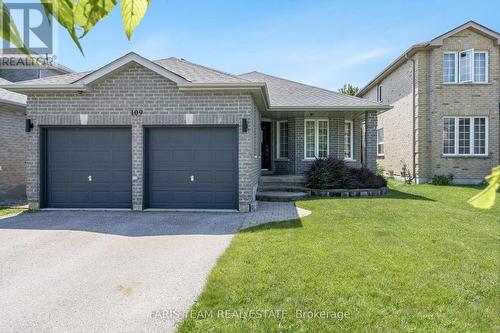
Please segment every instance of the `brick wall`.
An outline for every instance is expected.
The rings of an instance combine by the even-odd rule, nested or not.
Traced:
[[[35,209],[39,207],[39,135],[38,126],[57,125],[81,125],[80,114],[88,115],[88,125],[126,125],[132,127],[132,162],[133,184],[132,189],[133,207],[136,211],[142,209],[143,187],[143,125],[235,124],[241,126],[242,118],[247,118],[249,127],[246,133],[239,131],[239,189],[240,211],[247,211],[254,200],[260,169],[260,160],[256,154],[260,149],[255,143],[256,138],[260,143],[260,117],[256,116],[257,110],[250,94],[238,92],[180,92],[175,83],[139,65],[131,64],[94,84],[91,91],[81,93],[69,92],[57,92],[33,93],[28,96],[27,116],[32,118],[36,126],[28,136],[27,181],[27,193],[30,206]],[[140,117],[132,117],[130,113],[131,109],[142,109],[145,113]]]
[[[499,163],[499,135],[500,72],[499,47],[490,39],[471,30],[466,29],[444,40],[443,46],[418,52],[413,57],[416,64],[416,95],[416,154],[417,176],[421,182],[427,181],[435,175],[444,175],[453,174],[457,182],[478,182],[490,172],[491,168]],[[388,171],[393,170],[397,175],[400,170],[400,160],[404,160],[411,166],[412,156],[412,102],[411,87],[412,77],[411,62],[407,61],[381,81],[383,88],[383,103],[390,103],[394,108],[379,116],[378,128],[384,128],[385,156],[377,161]],[[443,127],[442,120],[443,116],[486,116],[489,120],[489,155],[485,157],[448,157],[442,155],[442,145]],[[443,51],[460,51],[471,48],[489,52],[489,82],[485,84],[442,84],[442,67]],[[362,97],[372,100],[376,100],[376,86]]]
[[[446,39],[442,47],[429,52],[429,62],[431,66],[429,73],[429,87],[430,120],[429,137],[432,144],[429,154],[431,162],[430,166],[431,172],[428,176],[453,174],[457,181],[462,182],[470,178],[473,182],[479,181],[490,172],[491,168],[499,163],[499,136],[500,70],[499,45],[494,45],[492,40],[473,31],[466,29]],[[489,157],[443,157],[442,152],[442,116],[486,116],[489,120]],[[472,48],[478,51],[488,51],[489,57],[489,84],[442,84],[442,67],[443,51],[460,51]]]
[[[412,98],[412,65],[411,61],[407,61],[381,82],[383,92],[382,95],[382,103],[391,105],[393,108],[379,115],[377,127],[384,130],[384,144],[385,152],[382,156],[377,156],[377,163],[381,165],[388,174],[400,175],[403,160],[408,165],[412,164]],[[377,88],[375,87],[366,93],[365,98],[376,101],[377,97]]]
[[[0,177],[0,204],[23,203],[26,198],[25,171],[26,147],[25,118],[24,110],[18,110],[8,106],[0,106]]]

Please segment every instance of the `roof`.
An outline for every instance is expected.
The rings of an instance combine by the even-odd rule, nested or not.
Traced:
[[[297,82],[285,79],[254,71],[239,76],[254,82],[265,82],[269,90],[270,103],[272,107],[336,107],[340,108],[345,107],[380,107],[383,105],[360,98],[346,95],[336,92]]]
[[[73,90],[80,91],[88,89],[88,85],[130,62],[135,62],[177,83],[180,89],[193,89],[216,90],[226,89],[251,91],[257,94],[259,101],[263,102],[267,109],[289,108],[294,109],[363,109],[386,110],[391,107],[363,99],[292,81],[256,72],[247,73],[239,76],[173,57],[154,61],[149,60],[134,53],[129,53],[94,71],[53,76],[34,80],[17,82],[4,87],[16,91],[28,92],[36,90],[49,91]]]
[[[442,46],[445,39],[465,29],[470,29],[476,32],[492,39],[496,45],[500,45],[500,33],[490,29],[474,21],[469,21],[429,41],[415,44],[408,49],[385,68],[363,87],[357,94],[357,96],[362,96],[401,65],[410,57],[414,55],[418,51],[429,48]]]
[[[0,103],[8,104],[18,106],[25,106],[26,104],[27,97],[24,95],[17,93],[9,91],[5,89],[0,88]],[[11,82],[2,78],[0,78],[0,83],[1,85],[10,84]]]
[[[171,56],[170,58],[162,59],[154,61],[154,62],[167,69],[183,77],[187,80],[194,83],[244,83],[250,81],[238,76],[201,65],[195,64],[184,59],[179,59]]]

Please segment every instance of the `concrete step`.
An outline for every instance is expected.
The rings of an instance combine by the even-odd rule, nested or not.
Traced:
[[[266,185],[261,185],[258,187],[258,191],[263,192],[274,191],[295,192],[305,192],[307,193],[311,190],[306,187],[306,186],[299,184],[264,184]]]
[[[294,201],[308,196],[308,193],[302,192],[297,192],[275,191],[266,191],[264,192],[257,192],[256,197],[258,201],[284,202]]]
[[[263,184],[272,183],[306,183],[307,179],[303,176],[298,175],[284,175],[280,176],[261,176],[259,181]]]

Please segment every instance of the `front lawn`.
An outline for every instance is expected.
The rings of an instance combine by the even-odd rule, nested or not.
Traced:
[[[471,187],[391,184],[391,191],[382,198],[312,199],[297,202],[298,206],[313,211],[312,215],[300,220],[268,224],[239,232],[210,275],[204,291],[188,317],[179,328],[179,332],[244,332],[415,331],[500,332],[499,312],[500,308],[499,264],[500,244],[499,202],[493,210],[483,211],[473,208],[465,202],[480,189]],[[304,313],[317,318],[304,318]]]
[[[22,212],[27,210],[24,208],[14,207],[10,207],[6,206],[8,207],[0,207],[0,217],[14,214]]]

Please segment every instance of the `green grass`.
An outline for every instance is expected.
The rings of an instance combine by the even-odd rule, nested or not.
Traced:
[[[11,207],[0,207],[0,217],[8,215],[14,214],[25,211],[27,210],[25,208]]]
[[[380,331],[487,332],[500,331],[499,313],[500,309],[499,265],[500,247],[500,204],[490,211],[475,210],[465,201],[479,191],[478,187],[407,185],[392,183],[390,192],[385,197],[361,199],[311,199],[298,202],[298,206],[313,211],[312,215],[300,220],[267,224],[238,233],[209,276],[205,289],[189,315],[179,327],[179,332],[277,332]],[[231,318],[219,315],[218,310],[224,310],[260,313],[264,317],[264,310],[284,310],[287,314],[276,318]],[[303,319],[296,316],[296,310],[323,311],[348,313],[350,317],[342,319]]]

